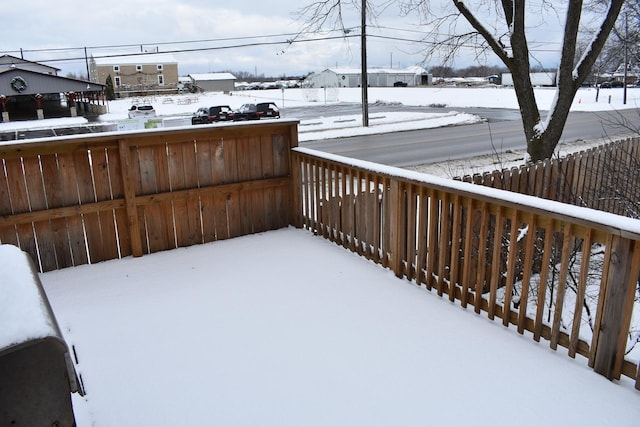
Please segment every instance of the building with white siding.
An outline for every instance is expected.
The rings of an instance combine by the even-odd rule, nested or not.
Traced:
[[[426,72],[424,68],[417,66],[404,68],[369,68],[367,71],[367,81],[369,87],[392,87],[395,85],[404,85],[412,87],[417,86],[427,86],[432,84],[432,76]],[[309,75],[305,80],[304,86],[317,88],[326,87],[361,87],[361,70],[354,68],[330,68],[320,72]]]
[[[197,87],[199,91],[208,92],[223,92],[227,93],[235,90],[236,77],[232,74],[227,72],[221,73],[188,74],[193,86]]]

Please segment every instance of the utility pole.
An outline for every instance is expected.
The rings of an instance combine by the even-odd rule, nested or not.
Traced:
[[[363,127],[369,127],[368,106],[368,88],[367,65],[366,40],[366,0],[362,0],[361,23],[361,81],[362,103],[362,123]]]
[[[624,78],[623,95],[623,104],[626,105],[627,103],[627,84],[628,62],[628,52],[627,48],[628,38],[628,27],[627,12],[625,12],[625,25],[624,48],[624,74],[623,80]]]
[[[89,64],[87,52],[87,48],[85,46],[84,48],[85,61],[87,76],[87,81],[90,81],[91,79]]]

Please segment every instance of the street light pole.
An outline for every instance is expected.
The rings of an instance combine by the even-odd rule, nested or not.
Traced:
[[[367,65],[366,40],[366,0],[362,0],[361,23],[361,81],[362,103],[362,123],[363,127],[369,127],[368,106],[368,88]]]

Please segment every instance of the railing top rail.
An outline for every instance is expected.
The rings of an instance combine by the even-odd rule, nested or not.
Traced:
[[[242,130],[250,131],[251,127],[276,127],[296,125],[300,121],[296,119],[280,119],[278,120],[266,120],[258,122],[235,122],[194,126],[190,125],[162,128],[104,132],[93,134],[82,134],[31,139],[15,141],[6,141],[0,142],[0,157],[9,153],[21,152],[25,153],[38,151],[40,149],[47,149],[53,142],[58,147],[69,145],[81,145],[98,146],[111,143],[120,139],[132,139],[156,135],[164,137],[182,134],[186,131],[205,134],[233,132],[235,136]]]
[[[465,197],[472,198],[503,207],[526,211],[556,219],[599,230],[633,240],[640,240],[640,220],[583,207],[576,206],[507,191],[444,178],[394,167],[323,152],[311,149],[298,147],[292,151],[320,160],[344,165],[408,183],[419,185],[426,185],[434,189]]]

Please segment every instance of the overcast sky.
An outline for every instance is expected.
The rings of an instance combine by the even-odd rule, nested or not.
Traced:
[[[244,71],[267,76],[304,75],[331,67],[360,67],[360,14],[351,8],[345,9],[344,25],[354,30],[347,39],[327,24],[326,31],[301,35],[295,43],[287,44],[305,23],[296,19],[296,11],[315,0],[259,0],[111,0],[107,2],[68,0],[23,0],[15,2],[5,0],[0,3],[2,22],[0,29],[0,54],[23,55],[25,59],[36,61],[57,60],[46,64],[62,69],[61,76],[71,72],[85,76],[85,51],[96,56],[125,52],[138,52],[145,50],[173,51],[181,74],[226,71]],[[368,66],[373,67],[402,67],[421,65],[428,69],[440,64],[438,58],[424,62],[424,29],[416,13],[404,17],[395,5],[391,5],[367,29]],[[548,16],[540,24],[533,22],[529,24],[538,32],[532,47],[543,66],[556,66],[561,37],[557,16]],[[457,68],[473,65],[500,65],[495,56],[476,60],[471,49],[458,56],[452,66]]]

